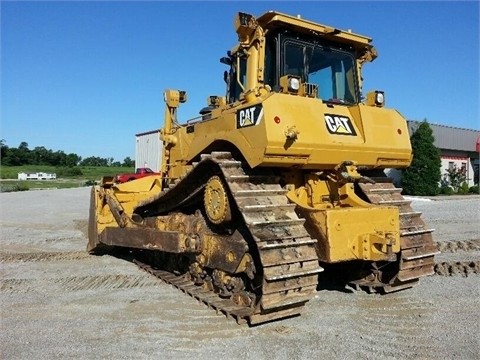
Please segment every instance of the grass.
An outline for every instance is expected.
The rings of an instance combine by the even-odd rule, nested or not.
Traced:
[[[100,180],[101,176],[114,176],[118,174],[125,173],[131,173],[135,172],[135,168],[123,167],[95,167],[79,167],[83,174],[80,178],[87,179],[96,179]]]
[[[115,176],[116,174],[134,172],[134,168],[122,167],[78,167],[82,174],[73,176],[59,176],[58,174],[64,172],[64,169],[52,166],[28,165],[24,166],[2,166],[0,169],[1,176],[0,187],[0,192],[24,191],[34,189],[75,188],[73,187],[89,186],[93,183],[100,181],[102,176]],[[17,180],[19,172],[34,172],[57,173],[57,179],[55,180]]]
[[[38,189],[50,189],[73,188],[85,186],[85,180],[69,179],[58,179],[56,180],[46,180],[42,181],[28,180],[23,181],[21,180],[2,180],[0,183],[0,192],[24,191]]]
[[[82,175],[70,176],[62,176],[65,178],[71,178],[88,180],[91,179],[99,179],[103,176],[113,176],[120,173],[125,173],[134,172],[134,168],[124,167],[84,167],[82,166],[77,168],[82,172]],[[34,172],[57,173],[57,175],[66,169],[53,166],[31,165],[25,165],[23,166],[2,166],[0,169],[1,179],[18,179],[18,172]]]

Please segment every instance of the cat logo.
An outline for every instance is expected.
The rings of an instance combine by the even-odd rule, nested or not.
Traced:
[[[263,116],[263,108],[261,104],[255,106],[243,109],[238,110],[236,118],[236,124],[237,128],[242,128],[257,125],[260,123]]]
[[[344,135],[357,136],[355,129],[352,124],[349,118],[345,116],[343,116],[332,114],[325,114],[324,118],[326,123],[327,129],[331,134]]]

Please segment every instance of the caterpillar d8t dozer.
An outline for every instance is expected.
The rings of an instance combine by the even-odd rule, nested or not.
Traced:
[[[177,121],[177,108],[188,99],[185,91],[165,90],[166,113],[160,137],[163,142],[161,174],[119,184],[106,177],[91,191],[88,252],[103,253],[119,247],[126,248],[139,266],[239,322],[255,324],[296,315],[328,278],[369,291],[389,292],[412,287],[422,277],[433,273],[435,248],[430,231],[384,172],[385,168],[407,168],[411,162],[412,154],[406,120],[395,110],[386,108],[383,91],[370,91],[362,98],[362,66],[376,58],[377,54],[368,37],[272,11],[257,17],[239,12],[233,21],[240,42],[219,61],[229,66],[224,75],[227,96],[209,96],[200,117],[181,124]]]

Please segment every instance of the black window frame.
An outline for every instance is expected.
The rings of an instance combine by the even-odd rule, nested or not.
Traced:
[[[305,47],[309,47],[314,51],[318,49],[323,49],[329,52],[335,52],[351,58],[351,62],[352,80],[353,88],[349,85],[350,93],[352,97],[351,101],[346,102],[348,105],[353,104],[357,104],[361,102],[361,93],[358,78],[356,58],[355,51],[352,47],[338,43],[333,43],[324,39],[313,38],[307,35],[294,33],[288,30],[283,31],[271,32],[266,36],[264,82],[268,85],[275,91],[280,91],[279,81],[280,77],[286,73],[284,57],[285,53],[285,45],[289,43]],[[321,88],[318,97],[326,103],[330,99],[321,99]],[[302,80],[308,80],[304,75]]]

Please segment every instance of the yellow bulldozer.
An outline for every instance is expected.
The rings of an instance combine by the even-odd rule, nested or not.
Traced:
[[[188,99],[185,91],[167,90],[163,94],[166,105],[164,125],[160,132],[162,158],[161,174],[119,184],[106,176],[91,192],[88,252],[100,254],[121,248],[142,268],[240,323],[256,324],[296,315],[324,284],[330,281],[373,292],[390,292],[412,287],[421,276],[432,275],[436,250],[430,230],[383,171],[387,168],[400,169],[410,166],[412,154],[406,121],[398,111],[385,107],[385,93],[373,90],[362,96],[362,66],[378,57],[369,37],[273,11],[257,17],[241,12],[235,16],[234,25],[239,41],[220,61],[228,67],[224,74],[226,96],[209,96],[198,118],[179,123],[176,109]]]

